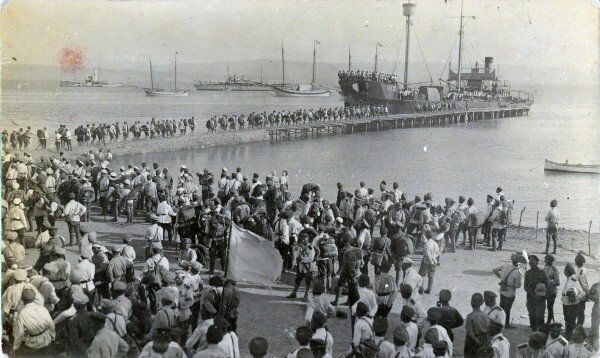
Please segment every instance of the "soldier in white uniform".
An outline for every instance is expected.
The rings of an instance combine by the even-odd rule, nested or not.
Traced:
[[[564,352],[565,347],[569,342],[561,335],[562,331],[562,323],[558,322],[554,322],[548,325],[550,330],[547,340],[545,348],[548,353],[553,357],[562,357]]]
[[[506,320],[506,314],[502,308],[497,305],[496,300],[497,294],[491,291],[484,291],[484,301],[485,305],[482,311],[487,314],[491,321],[502,319],[504,323]]]
[[[502,331],[504,327],[505,323],[505,318],[501,315],[494,315],[490,317],[490,324],[488,332],[491,338],[490,341],[490,345],[493,350],[493,358],[510,358],[510,343],[508,339],[503,335]],[[486,306],[487,309],[487,303]]]

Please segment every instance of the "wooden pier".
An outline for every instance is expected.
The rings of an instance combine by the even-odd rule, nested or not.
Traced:
[[[458,110],[390,115],[385,117],[339,121],[332,121],[305,123],[291,126],[284,126],[266,129],[271,141],[286,141],[327,135],[348,134],[363,132],[425,127],[432,127],[456,124],[467,124],[473,122],[501,118],[514,117],[528,115],[529,107],[510,107],[508,108],[482,109]]]

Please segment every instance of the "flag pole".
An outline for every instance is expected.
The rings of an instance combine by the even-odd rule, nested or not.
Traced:
[[[229,227],[229,231],[226,248],[227,252],[226,256],[226,260],[224,270],[224,277],[226,280],[229,267],[230,255],[230,243],[232,234],[233,222],[234,221],[232,221]]]

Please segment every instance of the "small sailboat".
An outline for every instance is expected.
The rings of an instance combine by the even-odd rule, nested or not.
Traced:
[[[189,90],[177,90],[177,63],[176,59],[177,53],[175,53],[175,61],[174,76],[175,74],[174,88],[173,90],[167,89],[162,89],[154,87],[153,71],[151,59],[149,59],[150,69],[151,88],[144,88],[146,95],[151,97],[156,96],[188,96]]]
[[[544,170],[549,171],[573,172],[576,173],[589,173],[600,174],[600,165],[570,164],[567,160],[565,163],[561,163],[550,161],[546,159],[545,162]]]
[[[310,84],[285,84],[285,60],[283,42],[281,47],[282,59],[282,84],[273,86],[276,96],[291,97],[321,96],[331,96],[331,90],[315,83],[316,71],[316,44],[319,42],[315,40],[313,44],[313,58],[312,81]]]

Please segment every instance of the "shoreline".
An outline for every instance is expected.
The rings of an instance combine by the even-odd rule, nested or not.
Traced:
[[[251,129],[253,130],[218,132],[216,133],[200,132],[167,138],[156,138],[152,139],[146,138],[139,140],[121,140],[117,142],[109,142],[105,145],[88,145],[78,146],[75,140],[72,151],[63,150],[64,155],[74,159],[87,154],[91,151],[96,152],[100,149],[110,149],[114,156],[132,155],[182,150],[201,149],[208,147],[236,145],[264,141],[268,141],[269,137],[266,129]],[[22,153],[27,152],[31,154],[35,157],[56,155],[59,153],[49,148],[54,148],[52,143],[48,143],[47,149],[9,150],[12,152]]]

